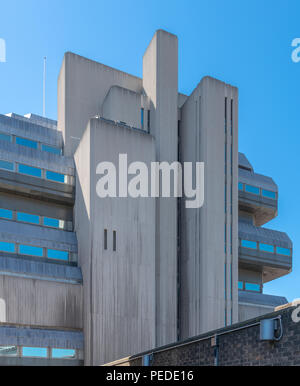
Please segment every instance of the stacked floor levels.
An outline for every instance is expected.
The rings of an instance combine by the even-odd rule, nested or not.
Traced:
[[[284,303],[286,299],[263,294],[263,284],[290,272],[292,267],[292,243],[286,234],[261,227],[277,215],[278,189],[272,179],[255,173],[247,158],[238,152],[238,89],[211,77],[204,77],[189,97],[178,92],[178,37],[159,29],[154,36],[143,57],[143,77],[139,78],[71,53],[65,54],[58,80],[58,122],[32,115],[20,116],[14,114],[0,116],[0,276],[0,363],[57,363],[99,365],[210,331],[265,313]],[[99,198],[97,185],[104,172],[102,163],[112,163],[118,167],[120,154],[138,171],[141,161],[151,169],[151,162],[204,162],[204,206],[191,208],[187,205],[191,198],[165,198],[127,197],[126,191],[118,191],[117,197]]]

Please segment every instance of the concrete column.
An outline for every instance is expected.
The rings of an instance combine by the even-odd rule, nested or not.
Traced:
[[[159,29],[154,36],[143,58],[143,85],[144,91],[150,100],[150,133],[155,137],[157,161],[166,161],[170,163],[178,160],[178,41],[176,36]],[[174,342],[177,338],[177,198],[159,198],[156,203],[156,327],[156,345],[162,345]]]

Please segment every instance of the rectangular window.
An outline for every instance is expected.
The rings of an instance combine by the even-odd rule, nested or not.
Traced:
[[[56,228],[63,228],[64,226],[64,221],[62,221],[57,219],[49,218],[45,217],[44,220],[44,226]]]
[[[6,161],[2,160],[0,160],[0,169],[8,170],[10,171],[14,171],[14,164],[11,162]]]
[[[240,191],[243,191],[243,185],[244,187],[243,183],[240,183],[239,181],[238,187]]]
[[[0,242],[0,251],[3,252],[11,253],[15,253],[15,244],[13,243],[4,242]]]
[[[241,281],[239,281],[238,284],[238,288],[239,290],[243,290],[244,288],[243,282]]]
[[[108,248],[108,242],[107,235],[107,231],[105,228],[104,233],[104,250],[107,250]]]
[[[150,131],[150,115],[151,113],[149,109],[148,111],[148,115],[147,124],[148,134]]]
[[[63,174],[58,173],[50,171],[46,171],[46,179],[49,180],[62,183],[65,183],[65,175]]]
[[[276,248],[277,254],[288,256],[291,256],[291,250],[286,248],[278,247]]]
[[[245,248],[254,249],[256,250],[257,248],[257,243],[252,241],[246,240],[241,240],[241,246]]]
[[[66,261],[70,260],[69,259],[69,253],[67,251],[63,251],[57,250],[48,249],[47,252],[47,257],[51,259]]]
[[[141,128],[144,128],[144,108],[142,108],[141,111]]]
[[[42,176],[42,171],[41,169],[26,165],[22,164],[19,164],[19,173],[36,177],[41,178]]]
[[[276,193],[268,190],[262,190],[262,196],[267,198],[276,199]]]
[[[0,357],[3,356],[5,357],[16,356],[18,355],[18,350],[17,346],[0,346]]]
[[[54,349],[53,347],[51,357],[57,359],[72,359],[76,358],[76,351],[71,349]]]
[[[60,148],[58,148],[42,144],[42,150],[53,154],[61,155],[61,153],[62,153]]]
[[[257,187],[249,185],[245,185],[245,190],[246,192],[258,195],[260,194],[260,189]]]
[[[29,223],[35,224],[39,224],[39,217],[38,215],[34,215],[25,213],[17,213],[17,221]]]
[[[113,231],[113,251],[116,251],[117,249],[117,240],[116,231]]]
[[[259,284],[249,283],[245,283],[245,287],[246,291],[250,291],[259,292],[261,291],[261,288]]]
[[[12,139],[11,135],[6,134],[2,133],[0,133],[0,140],[10,142],[12,141]]]
[[[2,218],[12,220],[13,218],[13,211],[4,209],[0,209],[0,218]]]
[[[20,245],[19,248],[19,253],[22,255],[34,256],[39,257],[43,257],[43,248],[39,247],[30,246],[26,245]]]
[[[38,145],[37,142],[27,139],[19,137],[16,137],[16,144],[32,148],[33,149],[37,149]]]
[[[47,358],[48,356],[48,352],[47,348],[28,347],[23,347],[22,350],[22,356],[25,357],[43,358]]]
[[[260,251],[272,253],[274,253],[275,248],[274,247],[273,245],[263,244],[260,243],[259,246]]]

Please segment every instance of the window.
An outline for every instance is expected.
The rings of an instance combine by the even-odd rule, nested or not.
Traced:
[[[33,149],[37,149],[38,145],[37,142],[27,139],[18,137],[17,137],[16,138],[16,144],[32,148]]]
[[[51,180],[57,182],[64,183],[65,181],[65,175],[58,173],[50,171],[46,171],[46,179]]]
[[[108,242],[107,235],[107,231],[105,228],[104,233],[104,250],[107,250],[108,248]]]
[[[0,346],[0,356],[17,356],[18,354],[18,350],[17,346]]]
[[[4,209],[0,209],[0,218],[2,218],[12,220],[13,218],[13,211]]]
[[[256,249],[257,249],[257,243],[252,241],[246,240],[242,240],[241,242],[241,246],[245,248]]]
[[[245,185],[245,190],[246,192],[258,195],[260,194],[260,189],[257,187],[249,185]]]
[[[47,252],[47,257],[51,259],[66,261],[70,260],[69,259],[69,253],[67,251],[63,251],[57,250],[48,249]]]
[[[19,253],[23,255],[35,256],[38,257],[43,257],[43,248],[39,247],[30,246],[26,245],[20,245],[19,248]]]
[[[19,172],[22,174],[24,174],[40,178],[42,177],[42,170],[34,167],[22,164],[19,164]]]
[[[244,286],[242,281],[239,281],[238,284],[238,288],[239,290],[243,290]]]
[[[150,132],[150,114],[151,114],[150,110],[148,110],[148,114],[147,125],[148,132]]]
[[[6,169],[4,170],[14,171],[14,164],[11,162],[6,161],[2,160],[0,160],[0,169]]]
[[[275,248],[274,247],[273,245],[263,244],[259,244],[259,247],[260,251],[274,253]]]
[[[39,224],[39,217],[38,215],[34,215],[25,213],[17,213],[17,221],[29,223],[35,224]]]
[[[61,155],[61,149],[59,148],[54,147],[42,144],[42,150],[47,152],[59,155]]]
[[[117,245],[117,240],[116,231],[113,231],[113,251],[116,251],[117,250],[117,246],[116,243]]]
[[[239,181],[238,187],[240,191],[243,191],[243,185],[244,187],[243,183],[240,183]]]
[[[144,108],[142,108],[141,111],[141,128],[144,128]]]
[[[74,359],[76,356],[76,351],[72,349],[52,349],[52,358],[61,359]]]
[[[48,356],[48,352],[47,348],[28,347],[23,347],[22,350],[22,356],[25,357],[30,357],[43,358],[47,358]]]
[[[286,248],[278,247],[275,249],[277,250],[277,254],[288,256],[291,256],[291,250]]]
[[[259,284],[249,283],[245,283],[245,287],[246,291],[250,291],[259,292],[261,291],[261,288]]]
[[[15,244],[13,243],[4,242],[0,242],[0,251],[3,252],[11,253],[15,253]]]
[[[262,196],[273,199],[276,199],[276,193],[268,190],[262,190]]]
[[[64,228],[64,221],[56,219],[50,218],[45,217],[44,220],[44,225],[48,227],[59,228]]]
[[[6,134],[2,133],[0,133],[0,140],[4,141],[11,142],[12,139],[11,135]]]

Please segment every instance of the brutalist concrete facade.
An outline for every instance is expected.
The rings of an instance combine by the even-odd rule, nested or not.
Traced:
[[[189,97],[178,92],[178,41],[175,35],[159,30],[155,34],[144,55],[142,79],[71,53],[65,54],[58,80],[58,122],[30,114],[23,117],[15,114],[0,115],[0,323],[0,363],[33,363],[34,348],[40,348],[38,362],[69,364],[101,365],[132,354],[145,351],[230,325],[272,311],[276,306],[286,303],[286,298],[263,295],[263,284],[290,272],[292,267],[292,243],[286,234],[261,227],[277,215],[278,189],[272,179],[255,173],[247,158],[238,151],[238,89],[211,77],[204,77]],[[203,162],[205,166],[204,206],[197,209],[187,209],[184,198],[99,198],[96,192],[99,179],[98,166],[101,162],[111,162],[118,166],[119,154],[126,154],[129,162],[144,162],[147,166],[154,162]],[[11,333],[11,338],[1,341],[1,328]],[[60,340],[50,339],[49,330],[60,333]],[[31,338],[24,341],[22,335],[29,327]],[[41,339],[40,334],[49,339]]]

